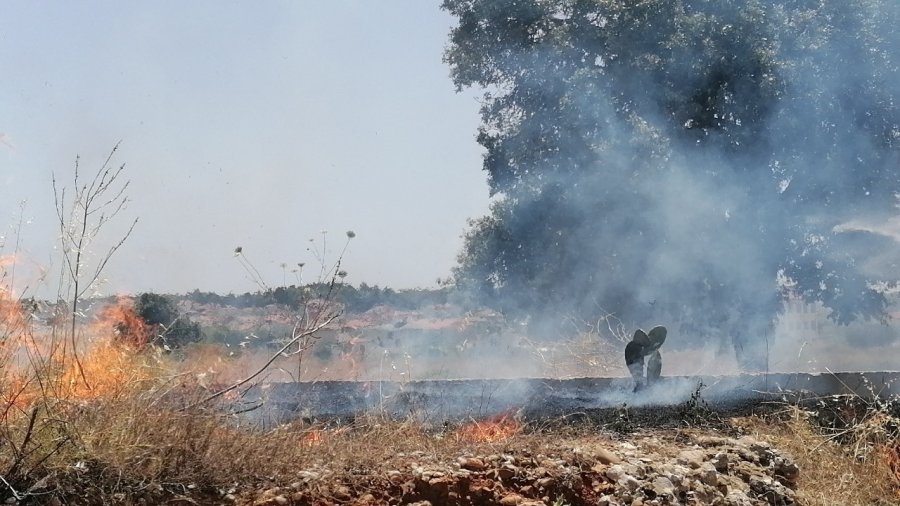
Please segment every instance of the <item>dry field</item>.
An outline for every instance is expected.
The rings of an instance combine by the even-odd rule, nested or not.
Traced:
[[[83,328],[76,359],[67,340],[35,332],[18,306],[9,301],[2,306],[2,368],[0,387],[0,499],[9,504],[175,504],[319,505],[454,504],[464,505],[711,504],[897,504],[900,499],[900,447],[896,406],[853,399],[801,406],[781,405],[750,406],[740,412],[721,412],[697,398],[683,405],[642,409],[620,408],[541,420],[526,420],[513,412],[486,419],[430,425],[366,414],[353,420],[292,423],[265,430],[245,425],[228,408],[239,389],[209,400],[211,392],[239,377],[246,364],[206,345],[176,359],[153,348],[139,348],[117,343],[108,321]],[[547,352],[547,363],[557,360]],[[561,363],[558,370],[575,367]]]

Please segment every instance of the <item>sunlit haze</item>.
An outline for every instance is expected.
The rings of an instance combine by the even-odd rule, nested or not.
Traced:
[[[47,269],[51,274],[37,287],[33,278],[16,282],[39,294],[54,291],[60,262],[51,175],[69,185],[77,154],[84,174],[95,172],[115,143],[122,140],[113,162],[126,164],[130,203],[90,248],[94,258],[116,241],[134,218],[140,218],[137,227],[106,269],[102,293],[207,291],[242,292],[258,288],[232,254],[238,245],[271,285],[296,282],[289,270],[300,261],[314,268],[318,260],[306,248],[321,248],[325,230],[327,261],[336,260],[350,229],[357,233],[343,260],[349,281],[400,287],[433,286],[437,277],[447,277],[461,246],[467,219],[487,212],[488,194],[475,135],[479,120],[477,91],[456,92],[442,57],[452,19],[437,3],[407,0],[384,2],[78,2],[8,2],[0,19],[0,105],[0,220],[5,238],[1,254],[17,253],[27,264]]]

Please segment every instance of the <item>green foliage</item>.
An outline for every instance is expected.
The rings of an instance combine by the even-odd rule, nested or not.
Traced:
[[[201,337],[201,332],[199,323],[192,322],[188,317],[181,315],[173,301],[166,296],[153,293],[142,293],[135,302],[135,311],[138,316],[153,329],[152,335],[154,343],[172,348],[177,348],[189,343],[199,341]]]
[[[205,304],[215,304],[242,308],[253,307],[263,307],[275,304],[281,304],[295,310],[300,309],[311,300],[328,298],[344,306],[348,313],[362,313],[378,305],[387,305],[400,309],[414,309],[430,305],[447,303],[451,288],[394,290],[364,283],[357,287],[346,284],[332,286],[327,283],[312,283],[301,286],[284,286],[257,292],[238,295],[231,294],[223,295],[195,290],[184,296],[190,301]]]
[[[895,274],[873,253],[890,251],[891,241],[868,230],[858,234],[836,233],[855,219],[882,220],[894,213],[899,191],[900,125],[898,62],[900,4],[891,0],[853,0],[848,2],[657,0],[445,0],[442,7],[457,18],[445,57],[457,86],[485,88],[478,142],[485,148],[484,165],[494,202],[489,216],[472,221],[455,275],[458,285],[511,316],[532,318],[572,312],[588,320],[611,311],[625,322],[674,321],[682,335],[732,337],[739,349],[751,348],[760,356],[759,338],[769,330],[787,291],[824,303],[837,323],[884,316],[885,298],[871,283]]]

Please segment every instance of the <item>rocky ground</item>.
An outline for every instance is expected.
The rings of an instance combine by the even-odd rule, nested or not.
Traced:
[[[230,492],[223,495],[223,500],[239,504],[266,505],[297,504],[343,504],[366,505],[386,504],[449,505],[607,505],[787,505],[796,503],[795,484],[801,470],[790,458],[768,444],[748,436],[733,438],[704,433],[674,434],[645,433],[620,441],[600,436],[554,437],[535,448],[498,447],[497,453],[463,453],[455,458],[421,452],[395,455],[379,469],[335,469],[325,465],[298,470],[295,482],[286,487],[275,487],[245,494]]]

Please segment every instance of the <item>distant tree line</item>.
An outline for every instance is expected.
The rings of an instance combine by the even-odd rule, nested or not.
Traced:
[[[399,290],[362,283],[357,287],[350,285],[331,285],[327,283],[313,283],[300,286],[292,285],[254,292],[246,292],[242,294],[220,294],[195,290],[179,297],[199,304],[213,304],[239,308],[264,307],[275,304],[284,305],[293,309],[300,309],[310,300],[328,298],[343,305],[348,313],[361,313],[379,305],[386,305],[399,309],[414,309],[431,305],[447,303],[450,295],[450,288],[426,289],[409,289]]]
[[[309,301],[327,299],[342,305],[346,313],[358,314],[380,305],[386,305],[398,309],[410,310],[446,303],[451,296],[451,288],[394,290],[363,283],[358,287],[325,283],[315,283],[301,286],[288,286],[254,292],[221,295],[216,293],[197,290],[182,295],[172,294],[143,293],[134,298],[133,317],[124,312],[116,325],[117,337],[124,342],[155,345],[171,350],[180,348],[190,343],[203,340],[237,346],[249,342],[246,330],[233,329],[221,324],[202,327],[178,309],[177,302],[185,300],[201,304],[210,304],[238,308],[259,308],[275,305],[282,305],[294,310],[301,310]],[[257,345],[269,343],[274,338],[291,329],[275,326],[262,326],[254,332],[255,338],[252,342]],[[138,317],[142,323],[136,325],[132,319]],[[108,304],[114,304],[114,299],[109,297]]]

